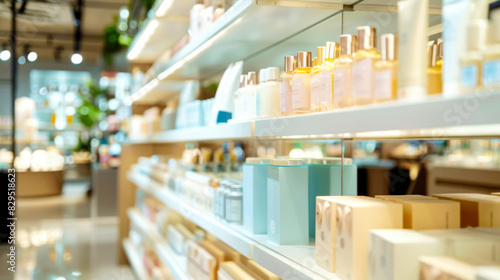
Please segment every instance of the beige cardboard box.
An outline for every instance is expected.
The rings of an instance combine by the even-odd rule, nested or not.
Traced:
[[[402,205],[397,203],[375,199],[359,198],[361,199],[346,199],[337,201],[337,205],[336,210],[337,214],[336,233],[336,273],[339,278],[345,280],[362,280],[367,279],[368,275],[367,266],[369,235],[370,229],[378,229],[401,228],[403,224]]]
[[[500,197],[481,194],[438,194],[433,196],[443,199],[456,201],[460,203],[461,221],[461,227],[500,227]]]
[[[399,201],[403,206],[403,227],[406,229],[414,229],[416,230],[458,228],[460,227],[460,203],[453,201],[443,200],[439,200],[405,200]]]

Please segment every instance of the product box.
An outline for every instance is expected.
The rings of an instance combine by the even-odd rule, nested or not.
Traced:
[[[342,193],[342,158],[316,158],[314,159],[306,159],[306,163],[309,169],[308,184],[309,202],[309,233],[311,238],[315,238],[315,213],[316,197],[321,196],[338,196],[342,195],[347,196],[357,196],[357,166],[352,163],[352,159],[344,159],[344,188]]]
[[[463,280],[476,280],[475,275],[475,266],[468,262],[453,258],[449,257],[439,256],[422,256],[420,259],[420,279],[425,280],[440,280],[444,279]]]
[[[361,197],[351,196],[320,196],[316,198],[316,220],[315,227],[315,259],[317,264],[321,267],[331,272],[335,272],[336,258],[336,243],[337,229],[336,225],[337,219],[337,200],[359,199]]]
[[[449,229],[447,230],[429,230],[421,231],[421,233],[438,238],[444,241],[446,251],[445,252],[448,257],[460,258],[480,260],[485,262],[500,263],[500,237],[495,235],[486,233],[482,231],[474,229]]]
[[[403,212],[401,204],[372,198],[361,198],[357,199],[339,200],[337,203],[337,219],[336,258],[336,273],[339,278],[353,280],[365,280],[368,274],[367,267],[369,236],[370,229],[377,229],[402,228],[403,224]]]
[[[185,248],[187,240],[194,240],[194,236],[192,232],[183,225],[181,224],[177,224],[173,226],[169,225],[167,228],[167,241],[170,246],[176,253],[180,255],[184,255],[187,253]]]
[[[381,230],[370,230],[370,236],[368,264],[369,279],[374,280],[398,280],[402,279],[409,280],[419,280],[419,257],[424,256],[438,256],[445,255],[445,248],[444,243],[440,239],[423,234],[416,231],[404,229],[383,229]]]
[[[196,243],[192,241],[188,241],[188,252],[187,271],[190,276],[195,280],[217,280],[217,262],[215,258],[208,252],[203,248]]]
[[[272,159],[254,158],[247,158],[245,164],[243,164],[243,226],[246,231],[253,234],[267,234],[267,173]]]
[[[403,200],[399,202],[403,205],[403,228],[408,229],[422,230],[431,229],[456,229],[460,227],[460,205],[458,202],[443,200]]]
[[[434,200],[438,199],[438,198],[430,196],[418,195],[376,195],[375,198],[377,198],[389,201],[398,202],[405,200]]]
[[[441,199],[452,200],[460,203],[461,221],[461,227],[500,227],[500,197],[480,194],[436,194],[435,196]]]
[[[224,262],[223,264],[222,262],[218,271],[218,280],[252,280],[257,279],[247,271],[240,265],[235,262]]]
[[[268,240],[281,245],[309,244],[308,207],[308,168],[302,160],[286,159],[281,160],[273,160],[268,168],[267,184],[268,192],[268,207],[267,211],[268,231]]]

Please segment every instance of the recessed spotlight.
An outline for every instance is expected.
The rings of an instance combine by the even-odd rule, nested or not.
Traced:
[[[76,65],[80,64],[83,60],[83,59],[82,55],[78,53],[74,53],[71,57],[71,62]]]
[[[32,51],[33,52],[30,52],[27,56],[28,61],[32,62],[36,61],[38,56],[36,52]]]

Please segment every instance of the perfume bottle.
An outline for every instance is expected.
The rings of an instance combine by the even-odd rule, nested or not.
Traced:
[[[257,106],[258,84],[258,77],[257,73],[252,71],[253,72],[248,72],[248,76],[247,87],[247,92],[245,96],[246,98],[243,99],[243,106],[246,110],[245,109],[246,113],[244,117],[247,118],[251,119],[256,117],[257,115]]]
[[[238,119],[242,118],[243,115],[245,110],[245,104],[243,101],[245,97],[247,94],[246,88],[247,84],[247,74],[242,74],[244,75],[240,75],[240,81],[239,88],[235,93],[234,98],[234,102],[233,119],[237,120]]]
[[[344,108],[352,106],[352,67],[353,61],[352,54],[357,51],[357,36],[355,35],[345,34],[340,36],[340,57],[335,61],[334,66],[334,104],[335,108]]]
[[[334,73],[335,65],[334,67],[335,60],[339,57],[340,53],[340,44],[333,42],[327,42],[326,46],[325,55],[323,66],[320,73],[321,91],[321,100],[320,111],[326,111],[334,109],[334,94],[333,87]]]
[[[374,90],[374,64],[381,58],[376,48],[376,30],[374,27],[366,26],[362,26],[358,28],[358,51],[353,55],[354,61],[352,68],[352,79],[353,83],[352,88],[353,104],[356,106],[369,104],[373,102],[374,96],[373,92]]]
[[[397,77],[398,69],[397,71],[398,63],[398,36],[394,34],[383,34],[381,37],[381,60],[377,61],[374,66],[374,102],[382,102],[397,99]]]
[[[288,116],[293,115],[292,104],[292,94],[291,89],[292,75],[296,68],[296,61],[294,56],[285,56],[284,67],[284,71],[280,78],[281,83],[280,88],[280,106],[281,116]]]
[[[317,112],[321,111],[321,93],[322,91],[321,76],[320,74],[323,68],[325,54],[326,48],[320,45],[317,49],[317,57],[313,61],[313,67],[311,71],[312,75],[311,82],[311,109],[313,112]]]
[[[427,89],[427,94],[429,95],[442,94],[442,77],[441,68],[437,66],[437,46],[435,41],[429,41],[427,47],[428,64],[427,71],[427,78],[428,82]]]
[[[485,47],[488,24],[486,20],[472,20],[468,26],[468,35],[469,35],[467,52],[462,56],[460,61],[461,91],[462,94],[470,94],[475,89],[481,85],[481,70],[482,52]]]
[[[297,52],[297,69],[293,72],[292,83],[292,107],[294,114],[304,114],[310,112],[311,96],[311,74],[312,56],[311,52]]]

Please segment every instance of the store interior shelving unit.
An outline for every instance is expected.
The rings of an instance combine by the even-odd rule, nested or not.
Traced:
[[[139,157],[157,154],[174,157],[180,157],[185,142],[204,142],[232,140],[255,141],[307,139],[339,139],[349,141],[357,139],[444,139],[466,137],[500,137],[500,92],[493,91],[452,98],[435,97],[423,100],[399,101],[388,103],[298,116],[224,124],[211,127],[189,128],[166,131],[140,138],[132,138],[123,150],[123,161],[120,171],[120,240],[128,235],[129,222],[145,229],[143,233],[151,240],[157,240],[155,250],[160,257],[179,279],[187,279],[175,264],[182,261],[173,256],[163,241],[158,241],[157,236],[133,208],[135,191],[137,187],[157,199],[235,249],[284,279],[338,279],[335,275],[316,266],[314,259],[314,246],[280,246],[267,242],[265,236],[249,235],[237,226],[231,225],[197,209],[176,198],[163,187],[143,175],[129,171]],[[128,99],[131,105],[163,104],[168,100],[176,98],[185,81],[204,81],[217,80],[230,63],[240,60],[245,61],[243,72],[254,71],[267,66],[282,66],[284,56],[303,50],[312,50],[328,41],[335,41],[343,33],[355,34],[357,26],[370,25],[377,27],[379,35],[397,31],[396,1],[371,0],[359,1],[346,1],[286,0],[280,1],[258,0],[239,0],[219,19],[172,57],[163,53],[167,47],[164,43],[154,43],[166,30],[168,23],[156,24],[155,11],[132,45],[128,53],[134,51],[134,61],[155,63],[149,72],[151,79],[147,84]],[[441,1],[431,0],[429,12],[429,36],[438,36],[442,29],[441,20]],[[171,10],[166,9],[164,14],[177,13],[175,3]],[[182,36],[174,28],[172,34],[178,37]],[[151,38],[152,42],[144,41],[143,37]],[[466,111],[458,112],[457,106]]]

